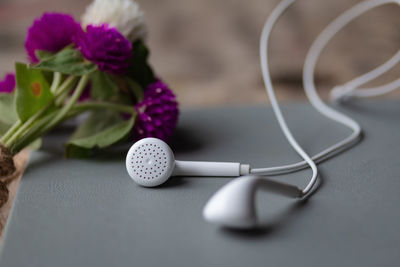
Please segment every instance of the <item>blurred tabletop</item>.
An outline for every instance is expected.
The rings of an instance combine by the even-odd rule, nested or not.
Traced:
[[[266,19],[278,1],[254,0],[247,1],[233,0],[205,0],[201,1],[191,0],[141,0],[140,3],[147,16],[149,35],[146,41],[151,49],[151,62],[158,76],[163,78],[175,91],[182,107],[191,107],[263,103],[267,102],[259,65],[259,36]],[[398,50],[400,38],[400,25],[399,6],[387,5],[367,13],[349,25],[327,46],[317,66],[316,81],[320,94],[326,98],[330,89],[374,68],[386,61]],[[302,88],[302,65],[308,49],[315,37],[328,23],[342,12],[360,1],[354,0],[319,1],[315,0],[299,0],[279,21],[273,33],[270,47],[271,67],[273,81],[276,86],[278,98],[287,101],[303,99],[304,95]],[[90,0],[0,0],[0,76],[12,71],[15,61],[27,61],[23,46],[26,30],[34,19],[46,11],[54,11],[72,13],[79,20]],[[18,182],[15,180],[10,186],[11,197],[6,205],[0,210],[0,224],[3,225],[6,220]],[[399,66],[367,86],[379,85],[398,78],[400,71]],[[385,97],[400,97],[397,91]],[[26,154],[21,157],[22,166],[26,158]]]

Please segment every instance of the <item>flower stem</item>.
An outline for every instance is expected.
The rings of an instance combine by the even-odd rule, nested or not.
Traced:
[[[46,132],[50,130],[55,126],[65,119],[71,109],[76,102],[83,91],[88,81],[89,77],[88,75],[81,76],[81,78],[73,94],[68,102],[65,106],[60,109],[45,115],[41,118],[34,121],[35,123],[31,125],[29,130],[21,137],[15,140],[14,143],[8,144],[10,148],[11,153],[14,154],[18,153],[19,151],[30,144]],[[58,95],[62,95],[64,90],[57,90]],[[68,88],[67,86],[64,88]]]
[[[41,133],[41,129],[52,119],[56,116],[56,111],[54,111],[50,113],[45,115],[41,118],[31,127],[29,131],[15,141],[10,148],[10,152],[14,155],[40,137]]]
[[[81,103],[75,104],[63,118],[62,121],[69,119],[89,110],[98,109],[103,109],[105,108],[114,110],[119,112],[133,114],[131,115],[136,116],[136,112],[132,106],[117,104],[109,102],[86,101],[85,103]],[[12,147],[10,151],[14,154],[18,153],[22,149],[30,144],[38,138],[45,133],[46,129],[43,127],[48,124],[55,117],[57,112],[53,111],[52,113],[48,114],[43,117],[31,128],[30,133],[24,136],[17,141]]]
[[[3,143],[6,148],[10,148],[15,141],[27,130],[33,125],[35,121],[41,117],[53,104],[54,100],[66,90],[68,90],[71,85],[75,82],[76,78],[77,77],[70,76],[72,77],[67,78],[57,91],[56,95],[55,96],[52,101],[51,101],[40,109],[40,110],[21,125],[12,135],[5,143]]]
[[[45,132],[51,129],[63,120],[64,116],[70,111],[73,106],[77,101],[85,88],[86,85],[89,79],[89,74],[84,74],[81,78],[73,94],[68,102],[58,113],[44,128],[42,132]]]
[[[136,115],[135,108],[129,105],[120,104],[111,102],[101,101],[87,101],[80,103],[76,103],[84,90],[89,79],[89,75],[83,75],[80,79],[76,88],[66,104],[54,110],[49,108],[54,107],[54,104],[60,103],[60,100],[65,98],[72,86],[75,82],[77,77],[68,77],[59,88],[55,90],[55,95],[52,101],[45,106],[25,122],[12,126],[13,130],[10,129],[8,136],[10,136],[5,145],[10,151],[14,155],[63,121],[89,110],[102,109],[107,109],[114,110],[121,113]]]
[[[5,143],[18,129],[22,124],[23,123],[19,120],[17,120],[9,129],[3,136],[0,141],[1,144],[5,144]]]
[[[55,94],[57,89],[59,86],[61,81],[62,75],[60,72],[55,72],[53,75],[53,79],[52,84],[50,90],[53,94]]]
[[[55,105],[58,107],[61,106],[69,95],[69,90],[64,91],[55,101]]]
[[[12,135],[23,125],[21,121],[19,120],[12,125],[12,126],[3,136],[0,141],[0,143],[5,144]],[[53,76],[53,79],[52,84],[50,90],[54,95],[56,91],[59,86],[60,86],[62,75],[60,72],[55,72]],[[64,89],[60,87],[61,88],[59,89],[64,91]]]

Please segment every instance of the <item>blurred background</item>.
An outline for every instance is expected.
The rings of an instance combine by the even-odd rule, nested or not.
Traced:
[[[264,89],[259,64],[259,37],[263,24],[278,0],[163,0],[140,0],[139,2],[146,14],[149,32],[147,43],[151,50],[151,62],[155,70],[175,91],[182,106],[212,106],[230,104],[243,104],[264,103],[268,101]],[[386,61],[399,49],[400,37],[400,7],[393,4],[378,8],[366,14],[344,29],[329,45],[318,63],[316,79],[319,91],[325,99],[330,89],[374,68]],[[361,1],[355,0],[299,0],[282,18],[273,32],[270,50],[273,81],[276,86],[278,98],[285,101],[304,99],[301,77],[304,58],[311,43],[320,31],[333,19],[346,9]],[[0,0],[0,76],[13,70],[14,61],[27,61],[23,46],[27,27],[45,11],[54,11],[72,13],[78,20],[91,0]],[[400,66],[369,85],[378,85],[397,79],[400,73]],[[400,92],[395,92],[385,97],[400,97]]]

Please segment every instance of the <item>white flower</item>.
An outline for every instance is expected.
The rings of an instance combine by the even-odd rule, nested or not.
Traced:
[[[106,23],[110,26],[115,28],[128,39],[133,42],[134,40],[145,38],[147,32],[144,18],[144,14],[138,3],[133,0],[95,0],[87,7],[82,19],[82,23],[85,28],[88,24],[99,25]]]

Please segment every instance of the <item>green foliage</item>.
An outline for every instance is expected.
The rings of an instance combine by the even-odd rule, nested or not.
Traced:
[[[2,93],[0,93],[0,136],[4,135],[4,134],[11,126],[11,125],[17,121],[18,117],[14,108],[14,94]]]
[[[23,122],[25,121],[35,114],[40,109],[51,101],[53,97],[52,93],[50,91],[50,87],[41,70],[29,68],[26,64],[20,63],[16,63],[15,70],[16,68],[16,78],[17,86],[15,94],[15,108],[19,118]]]
[[[97,70],[92,73],[90,78],[91,80],[91,96],[93,99],[102,100],[110,100],[115,97],[118,93],[119,89],[118,86],[115,82],[110,74]]]
[[[155,77],[153,72],[148,62],[149,51],[144,43],[140,40],[133,42],[133,55],[131,63],[131,68],[128,76],[134,80],[142,86],[142,88],[146,88],[149,84],[155,81]]]
[[[130,90],[134,95],[138,103],[139,102],[143,99],[143,97],[144,91],[142,87],[138,83],[131,79],[127,77],[126,79],[128,86]]]
[[[109,146],[122,140],[130,133],[135,121],[135,116],[132,116],[129,120],[125,120],[116,112],[108,110],[100,110],[98,111],[93,111],[87,119],[87,120],[80,125],[67,143],[65,152],[67,157],[76,157],[81,158],[90,156],[95,149],[100,149]]]
[[[55,53],[43,50],[36,50],[35,53],[36,57],[41,61],[43,60],[51,57],[55,55],[53,54]],[[52,81],[54,76],[54,72],[52,71],[46,71],[42,70],[42,73],[45,77],[49,83],[50,85]]]
[[[40,60],[39,61],[52,57],[54,54],[54,53],[44,50],[36,50],[35,53],[36,57]]]
[[[58,72],[71,75],[80,76],[90,73],[96,70],[97,66],[93,63],[85,60],[80,52],[76,50],[69,46],[65,48],[59,52],[53,55],[45,55],[39,63],[32,67],[37,69],[49,71]]]
[[[95,64],[86,60],[79,51],[69,46],[56,53],[52,53],[44,51],[35,51],[40,63],[31,66],[21,63],[15,63],[17,87],[14,94],[0,94],[0,136],[4,135],[2,141],[8,149],[14,154],[29,145],[38,148],[41,143],[40,137],[62,121],[87,111],[91,112],[86,120],[78,126],[65,147],[66,157],[90,157],[94,151],[107,147],[123,140],[129,136],[134,125],[136,117],[134,104],[143,99],[144,89],[156,80],[148,61],[149,52],[145,44],[140,40],[133,43],[133,56],[131,60],[131,66],[127,74],[117,75],[100,71]],[[76,103],[78,98],[86,84],[88,76],[91,87],[91,101]],[[131,114],[131,118],[125,120],[121,115],[122,113]],[[78,87],[74,89],[78,76],[82,76]]]

